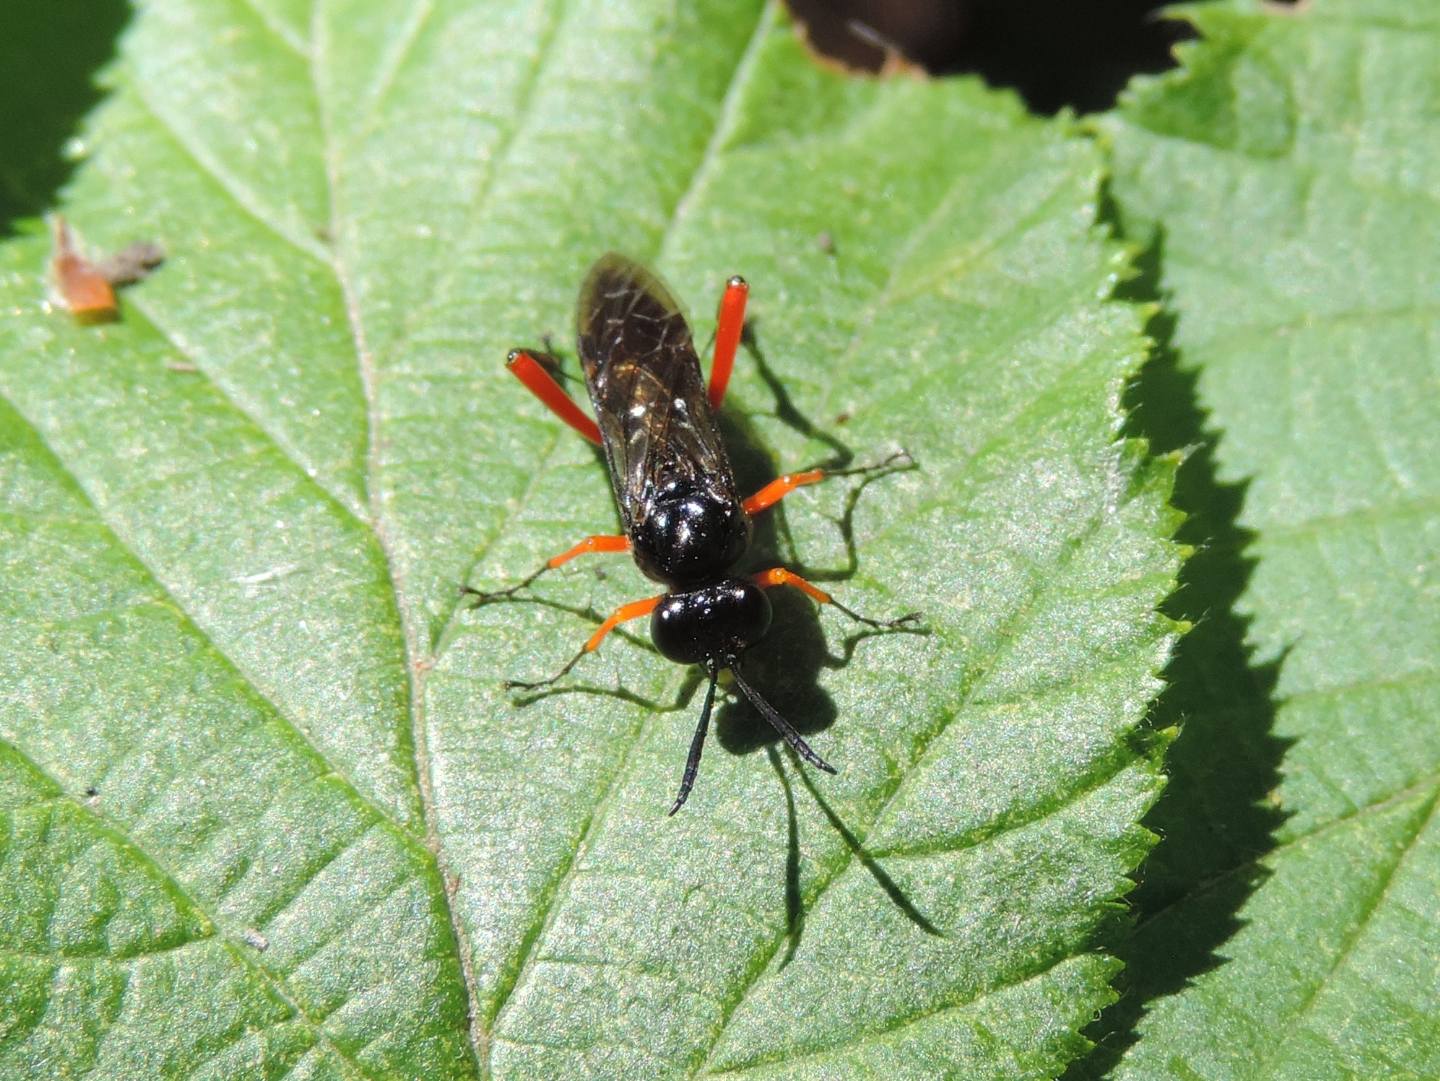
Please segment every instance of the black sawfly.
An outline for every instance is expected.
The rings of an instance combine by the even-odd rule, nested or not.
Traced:
[[[546,572],[586,553],[629,551],[643,574],[664,586],[667,592],[620,606],[556,674],[538,682],[508,681],[511,688],[534,689],[556,683],[621,623],[649,615],[653,643],[662,655],[681,664],[701,664],[710,678],[671,816],[684,805],[693,787],[709,725],[719,673],[729,669],[739,690],[803,760],[830,774],[836,772],[740,673],[740,657],[765,635],[772,620],[766,589],[788,585],[870,627],[892,628],[919,618],[915,612],[885,622],[864,617],[793,572],[779,566],[747,577],[734,573],[752,543],[752,518],[798,488],[832,476],[873,473],[910,460],[904,451],[870,467],[839,470],[809,469],[779,477],[748,498],[742,498],[713,413],[723,402],[743,328],[748,286],[739,275],[729,279],[720,304],[709,384],[705,384],[691,332],[673,297],[654,275],[625,257],[610,252],[595,263],[581,288],[578,307],[578,350],[595,417],[586,416],[549,373],[554,358],[527,349],[510,352],[506,367],[562,420],[604,451],[624,533],[587,537],[508,589],[486,592],[464,587],[479,604],[516,594]]]

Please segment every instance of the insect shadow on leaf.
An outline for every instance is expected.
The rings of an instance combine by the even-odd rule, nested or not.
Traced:
[[[800,885],[800,860],[799,829],[793,789],[777,749],[772,745],[767,748],[767,756],[780,782],[785,797],[787,816],[787,849],[785,877],[786,930],[787,945],[779,967],[785,968],[793,958],[802,935],[805,915]]]
[[[796,593],[783,591],[774,596],[775,626],[784,628],[784,633],[771,636],[767,648],[747,658],[747,670],[803,735],[825,731],[838,717],[834,702],[818,683],[821,670],[847,667],[860,643],[873,636],[896,634],[929,635],[923,624],[908,623],[893,627],[857,629],[844,636],[839,653],[832,653],[824,635],[821,609]],[[918,467],[908,455],[901,455],[887,468],[864,473],[847,490],[842,516],[833,520],[845,548],[846,562],[838,568],[818,568],[806,563],[788,528],[788,510],[783,503],[756,519],[753,549],[755,566],[792,565],[809,581],[844,582],[856,575],[860,565],[853,524],[855,510],[871,484],[893,474]],[[834,472],[849,467],[857,457],[850,446],[801,412],[764,356],[757,319],[747,321],[742,341],[772,399],[770,415],[807,440],[823,444],[832,450],[831,457],[815,465]],[[752,422],[743,412],[731,409],[718,416],[739,484],[746,490],[758,490],[776,476],[773,454],[765,450]],[[742,700],[724,703],[717,713],[717,737],[728,752],[742,755],[773,744],[778,737]]]
[[[799,768],[798,758],[791,752],[790,762],[802,784],[851,853],[870,875],[886,896],[906,918],[926,934],[942,938],[946,935],[914,903],[858,838],[820,792],[807,772]],[[800,858],[799,827],[793,788],[778,748],[770,745],[766,751],[771,765],[780,781],[787,805],[787,854],[785,890],[787,930],[786,950],[779,967],[784,968],[793,958],[799,946],[805,920],[804,901],[800,886]]]

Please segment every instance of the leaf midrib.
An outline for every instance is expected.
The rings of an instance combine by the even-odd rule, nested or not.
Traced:
[[[340,152],[334,138],[330,112],[322,87],[321,71],[327,55],[322,0],[313,0],[307,67],[319,122],[329,208],[328,225],[332,243],[330,265],[344,301],[365,408],[365,459],[361,473],[372,535],[382,554],[393,607],[401,629],[402,659],[406,673],[410,752],[424,829],[425,844],[439,878],[434,885],[452,933],[466,1001],[467,1044],[477,1076],[483,1059],[472,946],[446,883],[455,878],[440,846],[425,714],[425,682],[430,666],[422,649],[414,615],[405,602],[405,579],[394,546],[380,491],[381,448],[378,377],[374,356],[368,344],[360,302],[344,250],[343,213]]]

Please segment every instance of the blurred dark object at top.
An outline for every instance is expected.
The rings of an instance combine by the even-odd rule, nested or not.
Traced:
[[[97,69],[113,56],[116,37],[132,12],[127,0],[0,0],[0,157],[0,237],[5,236],[15,219],[37,216],[54,203],[56,193],[73,171],[75,153],[66,149],[67,141],[77,132],[81,118],[100,100],[101,92],[95,83]]]
[[[1159,10],[1168,5],[1155,0],[817,0],[787,0],[815,51],[855,71],[881,72],[911,63],[934,75],[976,73],[992,84],[1016,89],[1033,113],[1050,114],[1068,106],[1082,113],[1108,109],[1132,75],[1173,68],[1172,47],[1193,34],[1185,23],[1160,18]]]

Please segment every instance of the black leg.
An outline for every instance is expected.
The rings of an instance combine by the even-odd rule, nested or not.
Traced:
[[[853,620],[876,629],[893,629],[919,620],[920,613],[912,612],[887,621],[876,620],[862,615],[839,602],[831,595],[815,586],[794,572],[782,567],[776,567],[756,575],[753,579],[763,588],[771,588],[779,586],[791,586],[800,590],[819,603],[831,605]]]
[[[607,618],[585,644],[555,675],[537,682],[506,680],[504,686],[508,689],[532,690],[552,685],[568,673],[584,656],[597,650],[607,635],[621,623],[648,615],[655,609],[662,597],[656,596],[625,604],[619,607]]]
[[[890,455],[882,461],[863,466],[840,469],[824,469],[827,477],[878,474],[889,470],[901,471],[915,467],[915,461],[907,450],[902,449]]]
[[[577,557],[588,553],[611,552],[620,552],[629,550],[629,540],[623,535],[607,535],[590,535],[566,551],[551,558],[522,580],[506,588],[493,591],[480,591],[468,586],[461,586],[461,593],[475,597],[474,607],[496,600],[510,597],[534,583],[544,573],[562,566]]]
[[[464,595],[474,597],[471,607],[479,607],[487,603],[512,596],[528,587],[542,575],[552,568],[546,563],[522,580],[506,588],[492,591],[482,591],[466,585],[460,586],[460,592]]]
[[[837,601],[831,596],[829,603],[835,608],[853,620],[867,626],[878,629],[892,629],[913,623],[917,623],[921,617],[920,612],[911,612],[889,620],[877,620],[862,615]]]
[[[537,681],[530,682],[510,679],[503,681],[502,686],[508,690],[534,690],[549,686],[557,682],[571,671],[575,666],[590,650],[581,648],[560,670],[550,677]]]

